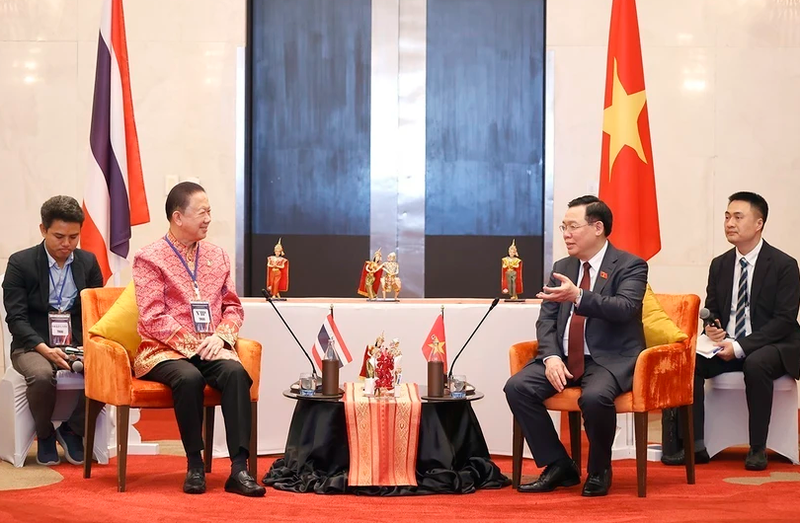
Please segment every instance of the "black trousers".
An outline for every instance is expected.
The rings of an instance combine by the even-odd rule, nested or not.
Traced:
[[[221,391],[221,407],[225,425],[227,445],[230,457],[236,456],[241,449],[249,450],[251,422],[250,388],[253,382],[247,372],[239,362],[230,360],[202,360],[198,355],[190,359],[167,360],[158,364],[142,378],[164,384],[172,389],[175,413],[183,445],[187,454],[202,451],[204,447],[202,437],[203,407],[203,391],[206,384]]]
[[[744,358],[725,361],[717,357],[708,359],[698,355],[696,361],[694,384],[694,432],[696,441],[704,438],[704,380],[728,372],[742,371],[744,375],[746,396],[749,414],[749,437],[751,446],[765,446],[766,444],[771,415],[773,396],[773,381],[786,374],[778,349],[770,344],[751,353]]]
[[[559,438],[543,402],[548,398],[556,394],[556,390],[547,379],[543,362],[536,361],[529,364],[508,380],[504,389],[508,403],[524,434],[538,467],[544,467],[569,456]],[[613,375],[606,369],[593,361],[590,357],[586,357],[584,375],[576,381],[568,380],[567,387],[581,386],[579,404],[584,420],[584,425],[590,445],[588,464],[588,474],[598,474],[611,466],[612,447],[616,429],[616,412],[613,400],[623,392]]]

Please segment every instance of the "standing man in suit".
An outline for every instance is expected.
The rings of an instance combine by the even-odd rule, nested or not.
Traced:
[[[548,284],[536,297],[544,299],[537,323],[538,355],[509,380],[504,388],[510,408],[521,427],[538,467],[547,467],[535,482],[519,486],[519,492],[549,492],[556,488],[576,485],[581,481],[578,469],[561,442],[544,405],[545,400],[568,387],[581,387],[580,405],[590,446],[587,478],[582,491],[582,496],[602,496],[607,494],[612,482],[611,451],[616,428],[615,398],[632,388],[634,367],[638,354],[646,347],[641,316],[647,280],[648,266],[644,260],[614,247],[606,240],[612,229],[612,213],[606,204],[594,196],[584,196],[570,201],[563,222],[560,226],[569,256],[556,262]]]
[[[77,248],[84,217],[81,207],[74,198],[67,196],[53,196],[42,205],[40,230],[44,242],[13,254],[9,259],[3,285],[6,319],[11,334],[12,366],[25,378],[27,385],[26,394],[34,421],[38,440],[37,463],[44,465],[57,465],[60,461],[56,447],[57,440],[63,448],[66,459],[73,464],[81,464],[84,459],[83,435],[84,429],[85,400],[82,393],[70,418],[55,430],[51,421],[56,401],[56,370],[70,370],[63,347],[82,345],[82,327],[80,291],[86,288],[102,287],[103,283],[102,273],[94,254]]]
[[[745,469],[760,471],[767,467],[766,445],[773,398],[773,381],[786,374],[800,379],[800,326],[797,321],[800,304],[800,273],[795,259],[762,240],[763,229],[768,215],[768,204],[762,196],[751,192],[737,192],[730,196],[724,220],[726,239],[735,247],[713,259],[710,266],[705,305],[717,321],[705,327],[705,334],[722,348],[712,359],[696,356],[694,387],[694,426],[696,463],[708,463],[709,457],[704,441],[704,381],[723,373],[740,371],[744,373],[749,419],[750,448],[745,461]],[[666,464],[675,465],[684,463],[684,450],[661,459]]]

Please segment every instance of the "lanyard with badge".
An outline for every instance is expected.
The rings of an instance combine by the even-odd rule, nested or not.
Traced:
[[[195,294],[195,299],[190,302],[191,312],[194,328],[197,333],[212,333],[211,322],[210,303],[201,299],[200,290],[197,281],[197,273],[199,265],[199,255],[200,245],[198,241],[195,257],[194,271],[190,270],[189,265],[172,242],[165,235],[165,239],[182,263],[185,269],[191,278]]]
[[[50,347],[65,347],[70,345],[72,341],[71,322],[71,315],[63,310],[62,301],[64,288],[68,277],[68,271],[71,271],[71,264],[62,270],[62,276],[59,281],[61,284],[57,297],[57,311],[49,311],[48,316]],[[51,268],[49,272],[50,279],[54,290],[58,288],[57,283],[53,277]]]

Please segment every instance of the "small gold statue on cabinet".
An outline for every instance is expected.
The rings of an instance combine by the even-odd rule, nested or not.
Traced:
[[[374,254],[371,260],[365,261],[362,269],[360,281],[358,289],[358,294],[366,297],[371,301],[375,300],[380,287],[384,264],[382,262],[381,248],[379,248]]]
[[[289,260],[284,257],[284,250],[281,243],[280,237],[278,242],[274,247],[274,255],[267,257],[266,278],[267,278],[266,285],[269,292],[273,299],[280,300],[286,300],[281,297],[281,292],[287,292],[289,285]]]
[[[386,296],[387,292],[394,292],[393,301],[398,301],[398,294],[402,286],[399,276],[399,265],[397,261],[396,253],[392,252],[387,256],[387,260],[383,265],[383,270],[380,282],[381,280],[382,297],[384,301],[387,301]]]
[[[519,294],[522,294],[523,290],[522,271],[523,262],[518,256],[517,248],[514,239],[508,249],[508,256],[502,258],[501,273],[501,287],[502,293],[511,296],[505,301],[524,301],[519,298]]]

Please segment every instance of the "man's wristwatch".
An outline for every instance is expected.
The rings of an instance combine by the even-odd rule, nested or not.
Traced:
[[[580,300],[582,296],[584,290],[579,288],[579,293],[574,302],[574,304],[578,305],[577,304]]]

